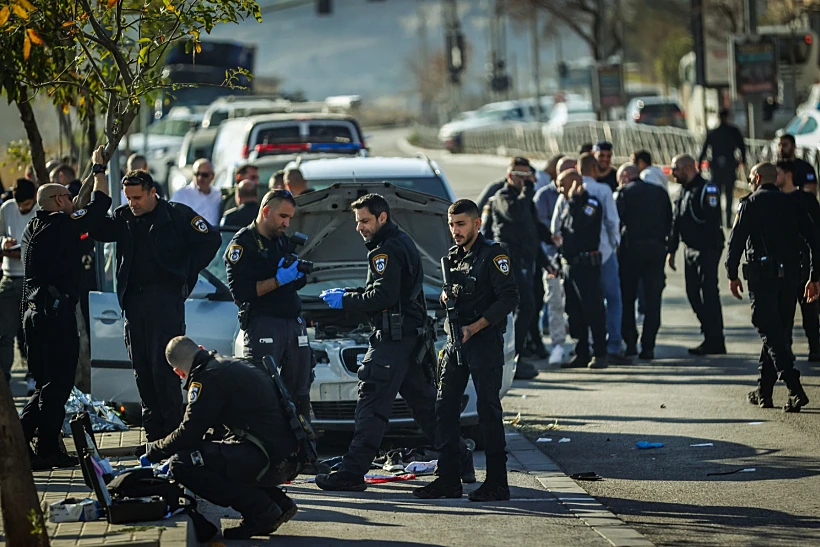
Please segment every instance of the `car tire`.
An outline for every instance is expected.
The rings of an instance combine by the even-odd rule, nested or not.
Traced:
[[[462,427],[462,436],[469,439],[472,439],[475,444],[475,450],[484,450],[484,440],[480,425],[473,425],[473,426]]]

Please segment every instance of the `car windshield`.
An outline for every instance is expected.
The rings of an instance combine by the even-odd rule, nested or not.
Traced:
[[[411,190],[449,200],[450,199],[445,186],[442,180],[436,177],[404,177],[398,178],[390,177],[368,178],[344,179],[315,179],[306,175],[309,187],[316,190],[321,190],[337,183],[347,184],[356,183],[377,183],[388,182],[398,187]]]
[[[785,128],[784,132],[793,135],[797,134],[797,132],[803,120],[803,117],[797,116],[790,121]]]
[[[224,254],[236,231],[230,230],[222,230],[221,235],[222,240],[219,250],[205,269],[207,270],[223,283],[227,286],[228,284],[226,268],[223,258]]]
[[[183,138],[192,127],[192,122],[188,120],[176,119],[163,119],[154,123],[149,126],[147,131],[149,135],[174,136]]]

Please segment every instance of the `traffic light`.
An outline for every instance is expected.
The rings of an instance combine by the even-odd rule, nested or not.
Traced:
[[[317,0],[317,13],[320,15],[327,15],[332,13],[332,0]]]

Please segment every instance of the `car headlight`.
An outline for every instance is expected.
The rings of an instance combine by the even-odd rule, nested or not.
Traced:
[[[318,364],[329,364],[330,362],[328,354],[325,350],[314,350],[314,355]]]

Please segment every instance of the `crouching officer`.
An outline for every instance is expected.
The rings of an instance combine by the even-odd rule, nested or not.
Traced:
[[[576,339],[576,355],[569,363],[561,364],[562,368],[578,368],[587,367],[593,369],[607,367],[606,326],[602,289],[600,281],[602,258],[599,250],[601,225],[603,218],[601,203],[584,189],[582,176],[575,170],[567,170],[559,176],[558,183],[562,196],[557,203],[553,221],[553,232],[565,264],[566,308],[571,336]],[[591,331],[593,343],[593,355],[590,360],[589,336]]]
[[[820,295],[820,234],[803,207],[789,195],[779,191],[776,185],[777,168],[769,162],[755,165],[750,174],[750,183],[756,191],[742,200],[729,241],[726,263],[731,293],[740,300],[743,287],[738,275],[740,258],[745,248],[747,263],[742,270],[747,281],[752,310],[752,321],[763,342],[759,363],[758,389],[748,394],[748,401],[763,408],[773,408],[773,389],[778,377],[784,381],[789,391],[789,399],[783,410],[787,412],[799,412],[809,401],[800,381],[800,372],[794,368],[794,359],[791,349],[791,332],[797,297],[796,287],[800,282],[800,255],[804,240],[810,246],[811,258],[809,281],[805,284],[804,295],[807,301],[812,302]]]
[[[170,469],[175,479],[199,496],[217,505],[231,507],[241,513],[243,518],[238,527],[225,529],[222,535],[227,539],[248,539],[253,536],[271,534],[296,514],[298,506],[276,486],[289,481],[296,477],[298,441],[291,431],[282,410],[281,397],[272,380],[262,370],[245,360],[228,358],[203,350],[188,337],[180,336],[170,340],[165,350],[167,360],[178,376],[186,380],[188,403],[183,420],[179,427],[165,438],[145,445],[142,462],[157,463],[172,456]],[[219,440],[204,440],[205,433],[211,428],[229,432]]]
[[[313,356],[310,348],[305,324],[300,316],[302,303],[297,291],[306,286],[305,274],[299,270],[299,261],[293,260],[286,266],[285,261],[292,253],[285,233],[295,212],[296,201],[288,190],[274,190],[265,194],[255,221],[235,234],[224,255],[229,286],[236,303],[240,306],[240,327],[244,330],[245,356],[260,365],[264,356],[271,355],[279,368],[286,387],[293,398],[298,411],[307,421],[310,417],[310,390],[313,362]]]
[[[436,405],[436,438],[441,454],[439,461],[439,478],[426,486],[415,490],[414,496],[424,499],[461,497],[459,441],[459,419],[463,397],[468,379],[472,375],[477,395],[477,408],[484,441],[487,466],[486,482],[468,496],[471,501],[509,500],[510,496],[506,468],[505,438],[500,397],[504,363],[503,338],[507,315],[515,310],[519,298],[518,289],[511,271],[509,258],[500,244],[486,240],[480,232],[481,220],[477,205],[469,200],[457,200],[448,210],[450,231],[456,243],[442,261],[445,284],[443,299],[448,300],[448,326],[450,340],[443,355],[440,385]]]
[[[77,460],[61,451],[59,437],[65,416],[65,405],[73,387],[79,356],[79,341],[75,310],[79,300],[82,269],[80,258],[83,252],[80,236],[101,223],[111,203],[102,152],[103,146],[93,152],[94,191],[90,204],[75,211],[68,189],[60,184],[45,184],[38,189],[37,200],[40,209],[25,228],[22,238],[24,271],[23,292],[23,322],[29,370],[36,382],[36,389],[21,413],[21,423],[26,440],[30,443],[39,428],[38,453],[29,453],[33,471],[77,465]]]
[[[379,449],[397,393],[401,395],[411,409],[413,417],[429,440],[435,440],[435,410],[436,392],[432,379],[418,361],[419,347],[426,344],[428,320],[423,285],[424,276],[419,251],[411,238],[391,221],[389,207],[385,198],[377,194],[367,194],[349,205],[355,212],[358,232],[362,235],[369,251],[367,280],[365,289],[348,290],[340,288],[325,291],[320,295],[331,308],[369,314],[374,330],[370,337],[368,350],[358,371],[359,393],[355,414],[354,435],[340,470],[331,474],[316,475],[316,485],[325,490],[362,491],[366,489],[364,477]],[[473,467],[470,452],[468,466]]]

